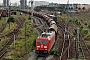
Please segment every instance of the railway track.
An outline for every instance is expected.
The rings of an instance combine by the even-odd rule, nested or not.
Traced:
[[[33,53],[32,57],[27,60],[47,60],[47,56],[38,56],[37,54]]]
[[[43,32],[47,30],[49,27],[47,24],[48,23],[44,23],[46,22],[42,19],[38,17],[34,16],[32,18],[32,23],[31,23],[34,28],[37,29],[39,35]],[[34,53],[33,56],[28,60],[46,60],[47,57],[41,56],[41,57]],[[43,29],[43,27],[44,27],[44,28]]]
[[[68,45],[67,41],[69,40],[65,40],[69,38],[66,37],[66,27],[65,20],[63,20],[61,24],[58,24],[59,31],[60,29],[63,33],[61,34],[63,35],[62,42],[60,45],[59,50],[62,50],[58,53],[62,53],[60,55],[60,60],[62,60],[63,59],[63,60],[66,59],[67,57],[67,53],[65,53],[65,50]],[[65,56],[64,57],[64,59],[61,57]],[[59,34],[60,34],[60,33],[59,32]],[[60,39],[59,38],[59,40],[60,40]],[[64,54],[65,54],[66,55],[64,55]]]
[[[55,43],[54,47],[57,47],[60,51],[59,50],[60,55],[59,53],[60,58],[59,56],[58,60],[66,60],[72,58],[76,58],[77,60],[77,54],[76,56],[77,52],[77,48],[76,44],[78,43],[73,37],[73,35],[69,29],[67,28],[75,27],[73,29],[77,27],[75,25],[71,26],[73,25],[68,25],[68,23],[67,23],[63,20],[62,22],[64,23],[57,23],[59,30],[58,28],[59,32],[58,30],[58,35],[59,35]],[[84,60],[84,53],[85,55],[84,50],[82,50],[82,52],[83,58]],[[80,47],[82,48],[80,49],[84,49],[81,47],[81,45],[81,43],[79,47]],[[44,59],[40,57],[41,60]],[[37,60],[38,60],[39,57],[37,57]],[[74,56],[71,55],[74,54]],[[39,24],[40,24],[40,23],[39,22]],[[42,23],[41,22],[41,24],[42,24]],[[62,37],[62,35],[63,35],[63,36]],[[79,52],[80,52],[80,51],[79,50]],[[79,57],[79,56],[78,55],[78,57]]]
[[[62,19],[63,21],[62,22],[57,24],[60,32],[60,29],[62,32],[62,41],[57,44],[59,44],[59,51],[60,49],[59,54],[60,54],[58,60],[66,60],[70,58],[74,58],[75,57],[71,55],[75,53],[72,53],[76,51],[74,50],[75,48],[74,49],[75,44],[75,40],[73,39],[73,35],[69,28],[73,27],[71,26],[73,25],[70,26],[66,21]],[[58,34],[60,35],[61,33]],[[60,37],[59,40],[60,41]],[[75,26],[74,27],[75,29]]]
[[[44,56],[44,57],[37,56],[36,59],[37,60],[46,60],[47,57]]]
[[[78,52],[78,56],[77,57],[82,59],[86,59],[89,60],[90,58],[90,51],[86,44],[82,35],[80,33],[80,39],[78,43],[79,44],[79,48],[77,52]]]
[[[11,46],[11,42],[12,43],[14,39],[13,40],[13,35],[12,35],[10,40],[5,43],[4,45],[0,50],[0,58],[6,53],[9,47],[10,44]],[[12,32],[12,34],[13,34],[13,33]]]
[[[7,24],[3,23],[0,29],[0,33],[5,29],[6,25]]]
[[[79,37],[77,39],[79,40],[74,42],[77,44],[75,44],[76,46],[76,52],[75,50],[76,54],[75,52],[76,55],[75,57],[76,59],[80,59],[84,60],[82,59],[90,60],[90,51],[86,44],[85,40],[82,33],[80,31],[77,37]],[[81,20],[79,19],[83,20],[78,22],[82,23],[83,27],[86,28],[84,24],[86,23],[82,21],[85,20],[87,20],[87,18],[84,18],[87,16],[83,17],[85,15],[81,15],[80,13],[81,17],[81,19],[79,16],[75,17],[76,16],[71,15],[71,17],[74,21],[76,19]],[[75,22],[74,25],[76,25]],[[78,15],[79,15],[80,14],[78,14]]]
[[[8,40],[0,50],[0,60],[2,58],[7,51],[10,45],[13,43],[14,39],[14,34],[17,36],[20,28],[21,28],[23,23],[24,23],[25,20],[23,18],[23,21],[17,21],[17,19],[15,19],[16,23],[17,23],[17,27],[14,29],[16,29],[16,33],[13,33],[13,31],[10,32],[6,34],[6,36],[10,36],[10,40]],[[19,20],[21,19],[19,18],[18,18]]]
[[[59,28],[59,31],[58,32],[59,35],[58,35],[58,37],[55,43],[54,47],[56,47],[59,48],[59,50],[65,50],[65,53],[68,48],[68,46],[69,44],[67,43],[67,41],[65,40],[63,42],[64,36],[62,36],[66,30],[65,29],[67,29],[67,25],[66,25],[66,22],[64,21],[62,19],[63,23],[60,24],[60,23],[58,23],[58,28]],[[33,18],[33,22],[36,27],[39,27],[39,29],[42,29],[40,28],[40,24],[43,24],[44,25],[44,23],[39,22],[39,25],[38,22],[39,20],[41,21],[40,18],[35,19],[37,17]],[[43,57],[38,57],[35,59],[40,60],[41,59],[41,60],[44,59]],[[62,52],[63,53],[64,51],[59,51],[59,53],[61,53]],[[37,29],[38,31],[41,31]],[[65,38],[66,40],[67,38]],[[62,55],[62,54],[59,54]],[[61,32],[62,31],[62,32]],[[62,39],[61,39],[62,38]],[[60,39],[61,39],[61,40]],[[67,43],[67,44],[66,44]],[[61,45],[60,44],[61,44]],[[65,47],[64,46],[65,46]],[[67,46],[67,47],[66,46]],[[69,47],[70,47],[70,46]],[[63,47],[63,48],[62,47]],[[65,50],[66,49],[66,50]],[[66,56],[67,57],[67,56]],[[39,59],[38,59],[39,58]]]
[[[44,22],[44,20],[38,17],[35,16],[32,18],[33,20],[32,24],[34,27],[35,28],[38,30],[39,34],[39,35],[43,32],[47,30],[49,27],[47,24],[47,23]],[[44,27],[44,28],[43,29],[43,27]]]
[[[81,33],[79,31],[77,34],[79,33],[81,36],[77,35],[77,37],[78,38],[74,39],[69,38],[70,37],[68,36],[68,38],[65,38],[67,37],[65,35],[72,35],[73,34],[69,31],[71,30],[68,30],[68,34],[65,34],[64,34],[64,40],[63,38],[64,42],[63,40],[63,45],[62,49],[61,54],[58,60],[66,60],[70,58],[82,59],[83,60],[83,59],[90,60],[90,52],[84,40],[84,38],[83,38]],[[74,29],[72,30],[77,29],[77,28],[78,27],[73,24],[72,25],[74,26],[69,25],[71,29],[72,28]],[[59,25],[61,29],[63,26],[62,24],[61,27],[59,24],[58,26],[59,28]],[[65,43],[67,46],[68,47],[65,47]],[[69,42],[67,44],[66,41]],[[71,54],[73,55],[75,56],[71,56]],[[65,39],[68,39],[68,41],[67,40]],[[70,49],[73,48],[72,50]],[[66,31],[65,29],[64,31]],[[79,39],[80,37],[80,41]],[[69,28],[69,27],[68,26],[68,28]],[[63,29],[64,29],[65,28],[63,28]],[[69,34],[69,33],[70,33],[71,34]],[[78,42],[78,40],[79,40],[79,41]],[[75,51],[72,51],[73,50]],[[75,54],[72,54],[73,53]]]
[[[72,33],[69,31],[69,29],[68,30],[69,26],[68,27],[69,23],[66,23],[64,20],[62,20],[64,22],[60,24],[57,24],[59,29],[59,30],[62,30],[57,33],[60,35],[60,36],[58,36],[58,40],[56,42],[55,45],[54,45],[55,47],[57,46],[59,50],[62,50],[59,52],[60,54],[58,60],[66,60],[69,59],[70,57],[73,58],[73,56],[71,56],[73,54],[73,52],[75,52],[75,54],[77,54],[77,44],[79,43],[73,38]],[[38,23],[38,22],[40,18],[39,19],[37,18],[38,20],[35,19],[37,17],[33,18],[34,21],[32,22],[37,24],[32,24],[35,25],[37,27],[38,27],[37,30],[43,32],[42,28],[41,27],[43,26],[39,24],[43,24],[41,22]],[[76,56],[74,56],[74,58],[76,58],[77,59],[77,57],[80,57],[76,55]],[[61,32],[63,36],[61,36]],[[62,44],[60,45],[60,43]],[[74,50],[74,51],[71,51]],[[62,37],[62,39],[61,38]],[[81,47],[81,45],[80,46]],[[82,51],[82,52],[84,52]],[[84,55],[84,53],[83,54]],[[40,27],[41,26],[41,27]],[[71,37],[72,37],[72,38]],[[60,40],[61,39],[61,40]],[[61,40],[62,40],[62,41]],[[61,41],[61,42],[60,41]],[[57,45],[58,45],[58,46]],[[82,48],[81,48],[82,49]]]

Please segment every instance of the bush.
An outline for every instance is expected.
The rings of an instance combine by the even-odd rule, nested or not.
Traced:
[[[75,23],[80,26],[81,25],[79,21],[78,21],[76,18]]]
[[[78,20],[76,18],[75,23],[78,24]]]
[[[31,17],[29,15],[28,20],[31,20]]]
[[[65,14],[66,14],[66,11],[61,11]]]
[[[90,29],[90,24],[89,22],[88,28]]]
[[[57,13],[55,11],[54,15],[57,16]]]
[[[84,36],[87,34],[88,34],[88,30],[84,29],[83,28],[82,32]]]
[[[84,29],[83,28],[83,26],[80,26],[80,30]]]
[[[70,24],[72,21],[73,20],[69,20]]]
[[[35,47],[36,41],[36,37],[32,37],[31,40],[32,40],[31,45],[31,47]]]
[[[53,48],[50,52],[51,54],[58,55],[58,48]]]

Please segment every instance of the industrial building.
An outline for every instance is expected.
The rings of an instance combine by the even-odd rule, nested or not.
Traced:
[[[27,7],[27,0],[25,0],[25,7]]]
[[[23,9],[27,6],[27,0],[20,0],[20,4],[22,10]]]
[[[9,6],[10,0],[7,0],[7,6]]]
[[[10,1],[9,3],[9,1],[11,0],[3,0],[3,6],[9,6]]]
[[[7,6],[7,0],[3,0],[3,5],[6,6]]]

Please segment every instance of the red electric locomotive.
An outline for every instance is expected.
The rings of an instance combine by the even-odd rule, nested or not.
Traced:
[[[39,55],[44,54],[50,53],[49,52],[51,49],[55,41],[55,32],[49,32],[47,33],[45,32],[40,35],[42,36],[39,36],[36,40],[36,54],[41,54]]]
[[[52,24],[51,27],[50,27],[48,32],[44,32],[40,35],[42,36],[37,37],[36,42],[36,54],[40,55],[44,55],[48,54],[54,44],[54,43],[56,39],[57,28],[56,24]]]

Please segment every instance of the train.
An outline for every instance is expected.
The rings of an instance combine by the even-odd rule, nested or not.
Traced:
[[[50,28],[49,26],[48,32],[44,32],[39,36],[36,38],[36,44],[35,51],[37,55],[45,55],[49,54],[49,53],[53,46],[56,40],[57,34],[57,29],[56,20],[53,20],[53,18],[51,18],[46,15],[40,14],[42,15],[39,14],[41,18],[44,18],[42,19],[46,20],[47,24],[49,24]],[[41,16],[42,16],[43,17],[41,17]]]
[[[58,28],[56,23],[57,19],[57,17],[55,21],[54,18],[51,18],[55,16],[50,17],[52,16],[50,15],[49,15],[39,12],[34,11],[33,14],[33,15],[43,19],[43,21],[44,19],[47,24],[48,24],[49,28],[48,31],[46,31],[42,33],[41,34],[41,35],[36,38],[35,47],[35,53],[38,55],[44,55],[44,56],[48,54],[49,54],[49,53],[53,46],[55,42],[57,37],[57,34],[58,30],[57,32]],[[30,14],[31,16],[31,12],[23,10],[19,11],[27,14]]]
[[[56,23],[57,21],[57,17],[53,15],[47,14],[47,16],[54,20]]]

